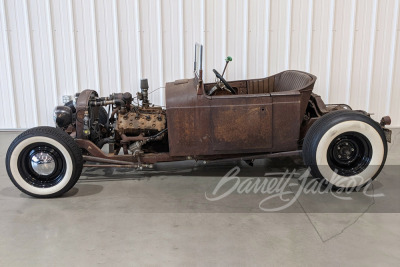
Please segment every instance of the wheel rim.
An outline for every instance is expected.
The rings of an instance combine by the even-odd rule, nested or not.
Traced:
[[[351,176],[356,175],[360,173],[366,169],[371,161],[372,155],[372,146],[370,142],[367,137],[360,133],[356,132],[346,132],[336,137],[331,143],[328,149],[327,154],[327,158],[330,168],[338,174],[342,176]]]
[[[55,147],[49,144],[43,143],[36,143],[28,146],[22,150],[18,160],[18,168],[22,178],[28,183],[35,187],[44,188],[52,187],[58,184],[64,177],[66,169],[66,162],[60,151]]]

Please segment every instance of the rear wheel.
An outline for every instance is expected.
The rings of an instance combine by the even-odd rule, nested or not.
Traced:
[[[344,188],[352,190],[362,188],[377,177],[384,165],[387,155],[387,145],[385,136],[379,124],[367,116],[361,113],[353,111],[337,111],[326,115],[319,119],[309,130],[305,138],[303,146],[303,157],[305,164],[311,168],[311,173],[314,177],[322,179],[325,184],[330,186],[334,189]]]
[[[27,130],[16,138],[11,144],[7,152],[6,159],[6,166],[8,174],[11,180],[22,192],[35,197],[55,197],[60,196],[71,189],[75,184],[79,178],[83,167],[83,162],[81,150],[70,136],[60,129],[49,127],[38,127]]]

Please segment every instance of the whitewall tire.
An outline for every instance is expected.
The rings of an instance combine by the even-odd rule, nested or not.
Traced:
[[[303,157],[305,164],[311,168],[311,173],[314,177],[322,179],[325,184],[330,186],[334,189],[342,188],[354,190],[362,188],[376,178],[382,169],[386,160],[387,154],[387,143],[384,133],[379,124],[366,115],[360,112],[344,110],[330,113],[317,120],[311,127],[306,136],[303,145]]]
[[[83,165],[82,153],[80,149],[69,135],[60,129],[49,127],[37,127],[25,131],[14,140],[7,151],[6,160],[6,166],[8,174],[11,180],[22,192],[35,197],[56,197],[60,196],[71,189],[80,177]]]

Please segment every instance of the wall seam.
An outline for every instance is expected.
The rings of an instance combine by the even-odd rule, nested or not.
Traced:
[[[101,95],[102,93],[103,88],[102,83],[100,79],[100,67],[99,56],[98,39],[98,35],[97,33],[98,29],[96,11],[96,0],[92,1],[91,15],[92,23],[93,43],[93,51],[95,70],[95,78],[97,85],[98,94]]]
[[[158,47],[158,58],[159,58],[161,62],[159,64],[159,82],[160,84],[156,87],[164,86],[164,69],[163,48],[163,35],[162,10],[162,5],[161,0],[157,0],[157,21],[158,27],[157,27]],[[164,92],[164,90],[160,89],[159,100],[160,98],[160,103],[163,107],[165,105]]]
[[[265,13],[266,11],[265,27],[266,35],[265,33],[264,48],[265,53],[264,70],[264,74],[266,77],[269,76],[269,69],[270,49],[270,35],[271,15],[271,1],[267,0],[269,1],[266,1],[266,8]]]
[[[54,105],[58,105],[59,88],[58,81],[56,73],[57,73],[57,67],[55,53],[55,48],[53,32],[53,27],[54,23],[53,22],[52,9],[51,0],[47,1],[48,22],[48,29],[50,37],[49,40],[49,46],[51,47],[50,52],[52,71],[52,77],[53,83],[56,88],[55,89],[55,93],[53,96]]]
[[[394,18],[394,23],[392,31],[391,53],[389,76],[388,79],[389,81],[388,92],[386,100],[386,111],[385,109],[386,114],[389,114],[391,105],[391,99],[393,87],[394,77],[395,60],[397,53],[396,45],[397,43],[398,31],[397,29],[399,25],[399,1],[395,1]]]
[[[136,40],[136,45],[137,61],[138,65],[137,74],[139,78],[140,79],[141,79],[143,66],[142,65],[142,60],[141,53],[142,55],[141,44],[141,28],[140,17],[141,19],[140,12],[140,1],[135,1],[135,6],[134,4],[135,9],[135,13],[136,21],[135,19],[136,25],[136,36],[135,34]]]
[[[249,19],[249,13],[248,15],[249,9],[249,4],[248,0],[244,0],[244,6],[243,10],[244,14],[244,24],[243,28],[244,28],[243,47],[243,66],[244,64],[243,73],[243,78],[246,79],[247,79],[248,75],[248,45]]]
[[[348,63],[348,78],[346,92],[346,104],[349,104],[351,99],[351,88],[353,72],[354,52],[355,33],[356,31],[355,27],[356,27],[357,8],[357,4],[356,0],[352,0],[352,11],[351,28],[350,37],[351,35],[350,42],[349,56]]]
[[[314,0],[309,0],[309,16],[308,20],[307,45],[306,67],[306,71],[310,72],[311,70],[312,55],[311,50],[312,52],[313,33],[314,5],[313,7]]]
[[[331,78],[332,65],[333,51],[334,34],[335,18],[335,10],[336,6],[335,4],[335,0],[331,0],[330,9],[330,17],[329,28],[328,53],[327,70],[327,74],[326,72],[327,78],[326,90],[325,93],[326,103],[329,103],[330,96]]]
[[[287,15],[286,21],[287,25],[286,34],[286,56],[285,61],[286,69],[290,69],[291,48],[292,22],[292,16],[293,0],[286,0],[288,1],[287,12],[286,17]]]
[[[184,13],[183,0],[179,0],[178,4],[179,14],[178,18],[179,30],[179,52],[180,50],[179,59],[179,70],[180,78],[182,79],[184,78],[185,68],[185,59],[184,40]]]
[[[113,11],[114,21],[115,43],[115,51],[116,61],[117,87],[119,92],[122,92],[122,81],[121,64],[120,47],[120,43],[119,32],[120,30],[118,18],[118,4],[117,0],[114,0],[113,3],[114,13]]]
[[[39,116],[37,108],[38,104],[38,95],[37,91],[36,74],[34,64],[34,59],[31,32],[30,15],[28,3],[28,0],[24,0],[25,10],[25,24],[27,32],[28,53],[31,71],[30,72],[30,79],[33,86],[32,91],[33,95],[33,99],[32,100],[33,104],[34,124],[35,126],[39,125],[40,121],[39,120]]]
[[[367,112],[369,110],[371,93],[372,83],[372,76],[374,64],[374,59],[376,43],[377,20],[378,14],[378,8],[379,8],[378,4],[378,0],[374,0],[372,22],[373,27],[371,30],[372,34],[371,35],[370,43],[371,45],[369,53],[369,64],[368,77],[367,88],[366,97],[367,95],[366,102],[366,108]]]
[[[70,30],[71,45],[71,49],[73,65],[73,80],[74,78],[75,91],[78,92],[79,90],[79,84],[78,79],[79,81],[79,76],[77,58],[76,39],[75,18],[75,14],[74,10],[73,1],[70,1],[70,4],[68,5],[69,11],[68,17],[70,22],[71,32]]]

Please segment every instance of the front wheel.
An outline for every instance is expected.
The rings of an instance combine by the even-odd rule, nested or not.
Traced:
[[[314,177],[322,179],[325,184],[335,189],[346,189],[353,190],[362,188],[376,178],[381,171],[385,163],[387,155],[387,143],[384,133],[379,124],[367,116],[361,113],[353,111],[338,111],[325,115],[314,123],[306,135],[303,145],[303,155],[304,163],[311,168],[311,173]]]
[[[36,197],[58,197],[70,190],[75,184],[79,178],[83,167],[83,162],[82,153],[80,149],[69,135],[60,129],[49,127],[37,127],[28,130],[19,135],[11,144],[7,152],[6,159],[6,166],[9,177],[16,187],[26,194]]]

